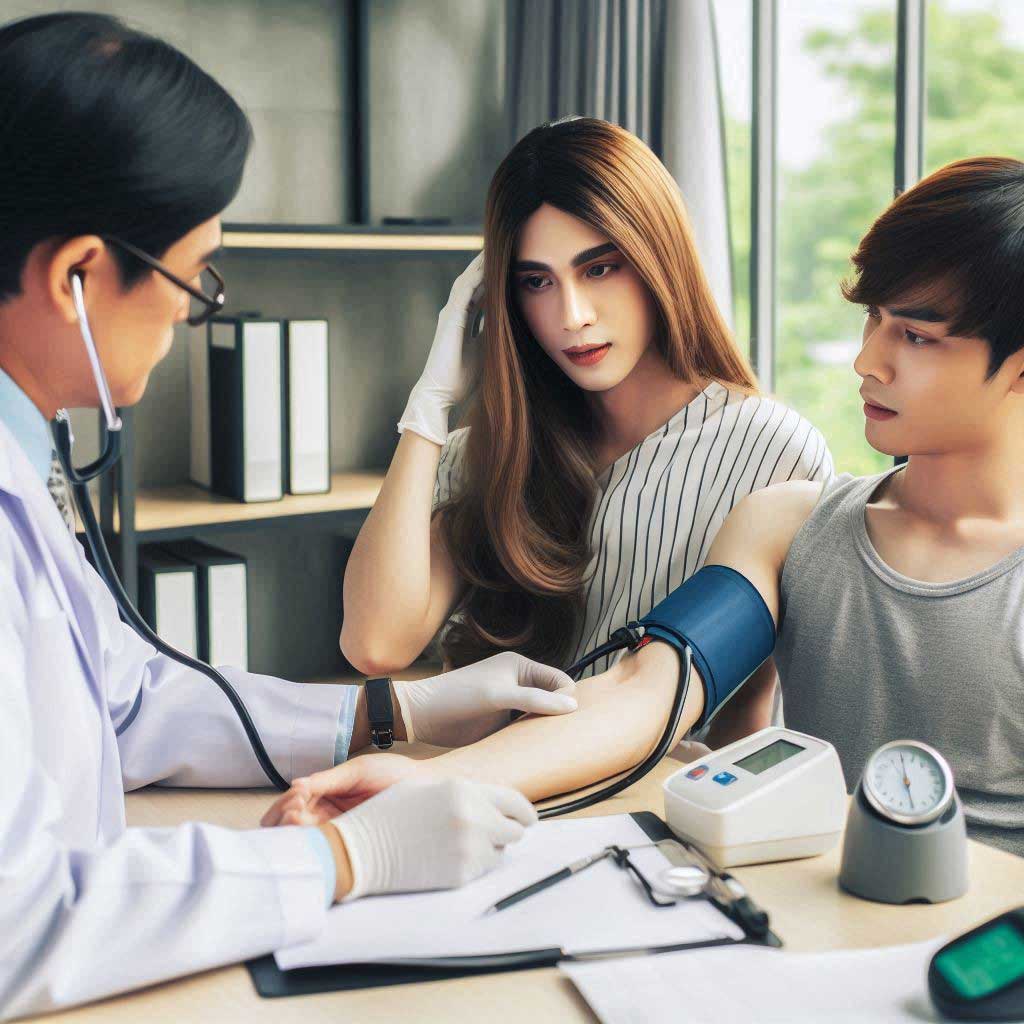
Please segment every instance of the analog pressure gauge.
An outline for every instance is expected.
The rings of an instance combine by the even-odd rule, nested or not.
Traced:
[[[865,796],[875,811],[891,821],[905,825],[922,825],[941,817],[953,801],[954,789],[952,772],[944,758],[933,748],[921,742],[912,740],[899,740],[882,745],[869,759],[863,776]]]

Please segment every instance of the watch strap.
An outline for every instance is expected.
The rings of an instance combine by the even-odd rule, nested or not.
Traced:
[[[390,749],[394,742],[394,711],[391,694],[391,677],[382,677],[367,680],[365,684],[366,704],[372,744],[380,750]]]

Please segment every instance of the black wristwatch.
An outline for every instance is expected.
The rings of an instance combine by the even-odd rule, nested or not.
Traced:
[[[391,695],[391,677],[368,679],[365,684],[366,704],[372,744],[380,750],[390,749],[394,741],[394,713]]]

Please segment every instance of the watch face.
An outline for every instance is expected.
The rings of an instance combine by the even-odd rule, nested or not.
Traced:
[[[863,778],[863,788],[866,797],[875,810],[885,817],[900,824],[915,825],[924,824],[937,818],[947,809],[953,798],[953,782],[951,770],[943,757],[935,749],[916,741],[903,740],[886,744],[878,749],[869,759]]]

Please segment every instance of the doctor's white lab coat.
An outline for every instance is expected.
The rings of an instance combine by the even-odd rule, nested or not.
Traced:
[[[0,422],[0,1019],[57,1008],[264,953],[316,935],[325,917],[325,879],[306,830],[296,828],[238,831],[207,825],[126,829],[123,791],[158,782],[182,786],[253,787],[268,784],[226,698],[209,679],[159,654],[119,620],[113,599],[70,534],[38,475],[6,427]],[[344,687],[302,685],[225,669],[250,710],[273,762],[291,779],[331,765]]]

